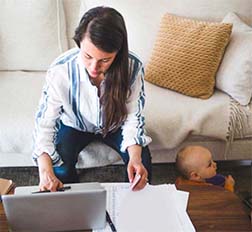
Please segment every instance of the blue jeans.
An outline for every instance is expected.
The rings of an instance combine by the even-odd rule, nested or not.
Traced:
[[[123,152],[120,151],[120,148],[122,140],[122,130],[120,129],[113,133],[109,133],[104,139],[101,134],[97,134],[86,132],[82,132],[75,129],[67,126],[61,123],[61,125],[57,135],[56,146],[56,150],[63,160],[64,164],[58,167],[54,167],[54,171],[56,176],[64,183],[75,183],[79,182],[79,178],[75,166],[78,160],[78,156],[81,150],[87,146],[90,142],[94,141],[101,141],[118,152],[126,166],[129,161],[129,155],[127,151]],[[142,162],[148,172],[148,178],[151,182],[152,173],[151,156],[148,146],[142,148]],[[128,181],[127,173],[125,179]]]

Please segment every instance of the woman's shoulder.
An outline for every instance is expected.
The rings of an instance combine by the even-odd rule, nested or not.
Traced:
[[[55,67],[58,66],[63,65],[67,63],[72,61],[72,60],[76,59],[80,51],[80,49],[76,47],[71,49],[63,53],[55,59],[51,65],[50,64],[50,69]]]
[[[54,82],[60,84],[58,83],[62,82],[62,78],[65,78],[66,80],[70,79],[68,77],[69,73],[68,71],[69,67],[68,64],[73,61],[74,63],[79,53],[79,48],[73,48],[75,49],[71,49],[62,54],[53,61],[55,62],[52,63],[47,71],[47,80],[54,81]]]
[[[134,53],[133,52],[129,52],[129,74],[131,77],[132,83],[134,83],[134,82],[137,77],[139,73],[143,73],[143,64],[139,57]]]
[[[140,66],[144,65],[143,64],[139,56],[134,53],[135,52],[130,51],[129,54],[129,64],[134,63],[139,65]]]

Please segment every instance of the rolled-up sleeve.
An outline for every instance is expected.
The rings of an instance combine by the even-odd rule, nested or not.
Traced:
[[[32,156],[35,165],[37,165],[37,158],[44,152],[48,153],[52,160],[54,167],[63,163],[59,155],[56,151],[55,146],[55,142],[57,130],[57,124],[59,120],[62,110],[62,103],[60,98],[59,89],[57,85],[57,81],[51,70],[48,70],[46,77],[46,81],[43,88],[38,110],[36,114],[34,136],[34,150]]]
[[[122,127],[122,131],[123,139],[121,146],[121,151],[125,151],[129,146],[137,144],[143,146],[143,147],[147,145],[152,141],[150,137],[146,135],[144,130],[145,120],[142,112],[145,104],[144,80],[144,70],[141,62],[131,61],[130,66],[130,72],[132,76],[131,81],[131,94],[128,100],[127,105],[128,115]]]

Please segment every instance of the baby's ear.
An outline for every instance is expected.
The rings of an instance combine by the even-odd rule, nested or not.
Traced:
[[[194,181],[198,181],[202,178],[198,175],[199,174],[194,171],[193,170],[190,174],[190,178],[189,179]]]

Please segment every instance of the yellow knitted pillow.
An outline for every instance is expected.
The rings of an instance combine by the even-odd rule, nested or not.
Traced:
[[[150,60],[146,68],[146,80],[162,87],[168,88],[189,96],[202,98],[203,99],[209,98],[213,94],[215,83],[215,75],[229,40],[232,29],[232,24],[218,23],[199,21],[173,15],[165,14],[161,21],[159,32],[156,40]]]

